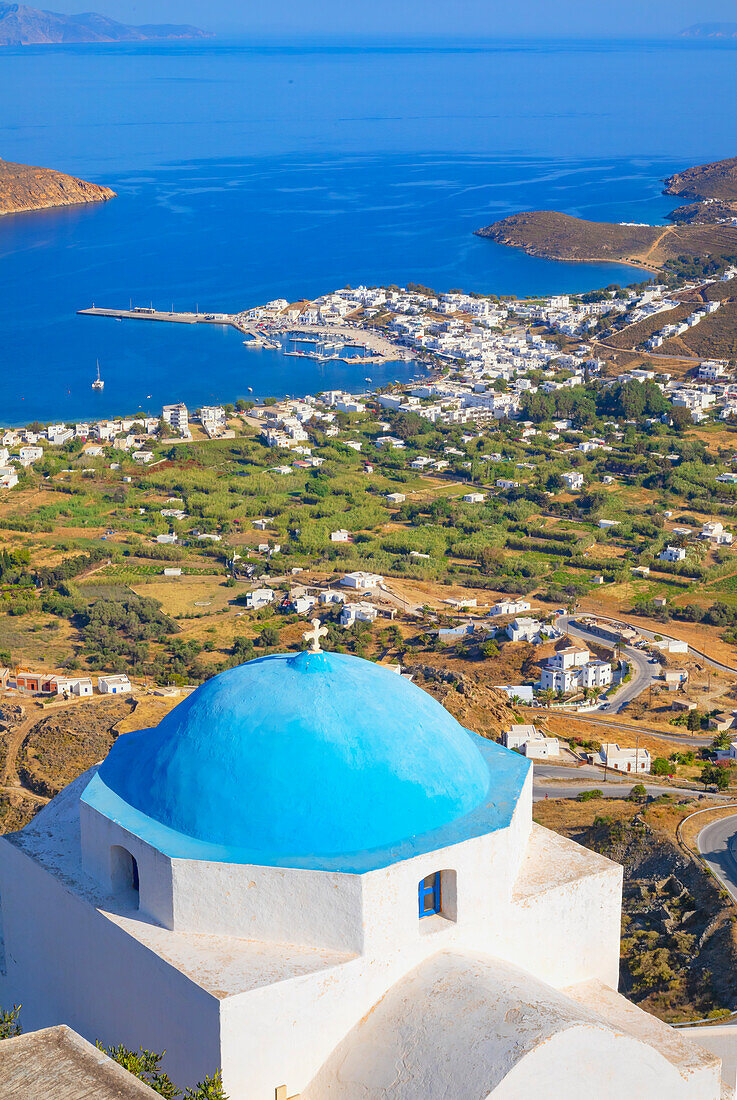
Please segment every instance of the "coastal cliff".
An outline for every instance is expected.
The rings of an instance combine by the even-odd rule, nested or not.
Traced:
[[[693,167],[671,176],[665,180],[664,193],[686,199],[699,201],[710,200],[737,201],[737,156],[719,161]]]
[[[0,160],[0,215],[86,203],[106,201],[116,195],[110,188],[82,180],[51,169],[24,165]]]

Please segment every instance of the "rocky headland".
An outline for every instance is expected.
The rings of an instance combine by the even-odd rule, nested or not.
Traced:
[[[0,160],[0,215],[94,202],[101,202],[115,197],[115,192],[110,188],[82,180],[52,169],[31,166]]]

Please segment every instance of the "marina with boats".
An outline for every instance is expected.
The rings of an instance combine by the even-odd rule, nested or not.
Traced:
[[[339,324],[308,324],[275,322],[270,324],[252,321],[247,312],[238,314],[164,311],[149,307],[131,306],[127,309],[100,307],[94,306],[77,311],[79,315],[112,318],[118,320],[143,320],[179,324],[205,324],[233,327],[247,338],[242,341],[244,348],[251,350],[280,350],[287,356],[309,359],[319,362],[342,362],[354,365],[362,363],[379,365],[399,361],[408,361],[414,357],[410,350],[393,342],[383,334],[354,321],[344,321]]]

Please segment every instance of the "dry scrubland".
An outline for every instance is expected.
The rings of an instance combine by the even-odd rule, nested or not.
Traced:
[[[618,800],[598,799],[583,803],[570,800],[549,800],[535,804],[535,820],[624,865],[624,891],[620,987],[623,993],[641,1007],[668,1022],[717,1017],[737,1010],[737,991],[733,979],[737,958],[737,909],[716,881],[676,839],[677,824],[690,814],[710,804],[707,799],[678,802],[676,796],[646,805]],[[692,844],[696,825],[687,836]]]
[[[512,215],[477,231],[478,235],[508,246],[517,247],[530,254],[554,260],[619,262],[648,269],[661,270],[667,262],[684,256],[697,258],[737,254],[737,226],[715,225],[630,226],[588,221],[553,211],[534,211]]]

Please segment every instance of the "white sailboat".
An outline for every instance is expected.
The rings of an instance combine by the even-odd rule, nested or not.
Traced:
[[[92,389],[98,391],[102,391],[104,388],[104,382],[101,378],[100,375],[99,358],[97,361],[97,375],[96,379],[92,382]]]

